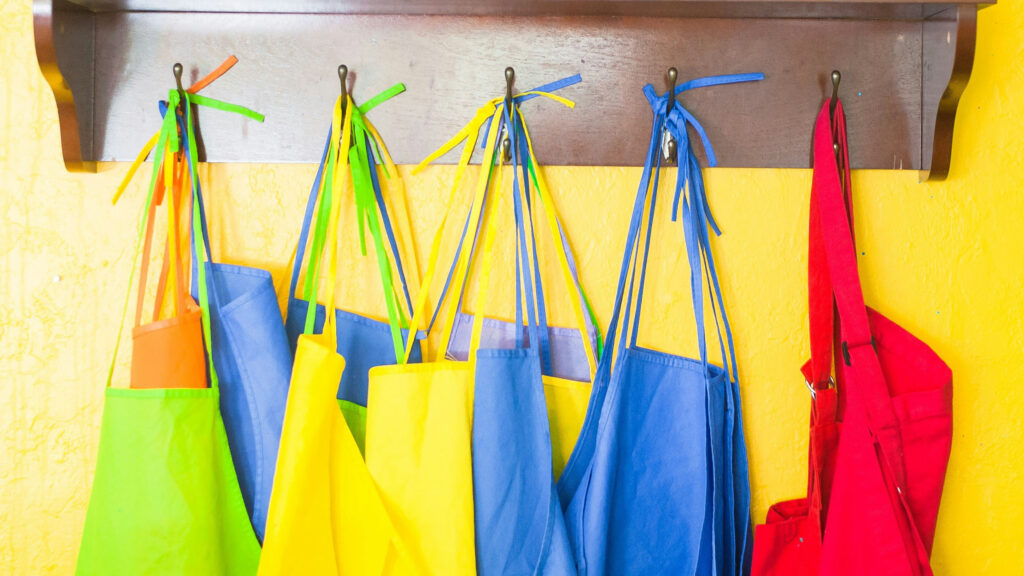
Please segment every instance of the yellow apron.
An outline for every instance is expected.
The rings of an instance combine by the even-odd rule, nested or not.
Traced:
[[[424,574],[405,552],[337,401],[337,390],[345,365],[345,359],[337,353],[335,314],[327,314],[323,333],[302,335],[298,339],[268,517],[267,530],[259,570],[259,576],[351,574],[360,576],[388,574]],[[335,107],[332,133],[342,136],[333,140],[329,152],[329,169],[334,171],[332,202],[326,237],[334,240],[340,208],[340,194],[350,184],[347,167],[351,128],[351,115],[341,115],[340,98]],[[331,240],[327,254],[329,278],[335,278],[337,270],[337,243]],[[325,309],[334,311],[335,283],[329,282]],[[349,97],[346,108],[352,110],[354,105]]]
[[[404,544],[430,574],[439,576],[476,574],[471,446],[474,360],[481,329],[475,324],[468,362],[444,360],[444,343],[449,341],[458,305],[457,298],[449,300],[439,346],[433,362],[375,367],[370,370],[366,440],[366,460]],[[434,238],[427,270],[418,298],[409,334],[414,336],[425,320],[427,292],[437,268],[440,245],[455,195],[464,176],[481,127],[490,118],[490,127],[484,154],[486,161],[493,159],[501,115],[500,98],[487,103],[453,139],[421,163],[419,169],[465,140],[465,144],[448,201],[448,209]],[[547,395],[557,468],[560,472],[580,432],[589,396],[590,385],[553,378],[544,379],[557,392]],[[469,222],[479,222],[490,181],[500,183],[500,172],[493,180],[486,164],[479,171]],[[472,228],[458,255],[451,286],[463,287],[472,247],[476,242],[476,226]],[[488,217],[487,238],[483,251],[485,271],[493,242],[494,223]],[[547,188],[538,182],[550,224],[557,227]],[[579,326],[584,326],[582,305],[574,298]],[[563,249],[559,251],[564,273],[571,276]],[[570,105],[570,101],[545,93],[537,93]],[[589,355],[592,375],[596,363]],[[407,355],[413,341],[407,342]]]

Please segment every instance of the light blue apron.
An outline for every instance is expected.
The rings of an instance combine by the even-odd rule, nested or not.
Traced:
[[[481,347],[476,354],[472,445],[477,572],[482,576],[543,575],[575,575],[575,566],[553,477],[552,446],[542,372],[543,356],[555,357],[554,342],[541,336],[544,301],[535,237],[528,235],[525,221],[533,221],[528,169],[524,161],[529,155],[521,118],[514,104],[512,116],[506,109],[504,117],[512,141],[513,201],[516,231],[516,324],[502,323],[512,330],[512,347]],[[522,323],[524,299],[526,303],[527,327]],[[590,379],[585,356],[582,360],[586,378]],[[579,345],[579,331],[573,331]]]

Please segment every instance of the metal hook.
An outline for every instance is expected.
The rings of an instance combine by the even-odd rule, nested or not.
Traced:
[[[176,82],[176,87],[179,92],[183,92],[182,82],[183,66],[181,63],[175,63],[172,69]]]
[[[504,102],[505,109],[510,120],[513,118],[513,107],[514,103],[512,95],[512,89],[515,79],[515,70],[510,66],[505,69],[506,91]],[[510,162],[512,154],[512,144],[509,136],[508,123],[503,123],[501,133],[501,146],[504,162]]]
[[[186,101],[185,91],[182,86],[182,81],[183,67],[181,63],[175,63],[172,68],[173,74],[175,78],[176,84],[176,88],[179,94],[180,98],[179,106]]]
[[[347,81],[348,69],[346,65],[343,64],[338,66],[338,74],[340,82],[341,109],[344,114],[347,105],[348,95]]]
[[[662,146],[662,157],[665,162],[675,162],[678,154],[677,150],[678,144],[675,139],[669,132],[666,125],[666,127],[663,133]],[[678,71],[674,66],[667,70],[668,86],[666,109],[666,122],[668,116],[671,112],[675,97],[676,82],[678,77]]]
[[[504,73],[506,81],[506,90],[505,103],[507,106],[511,106],[512,100],[512,89],[515,79],[515,73],[514,69],[510,66],[505,69]]]
[[[179,102],[174,113],[180,114],[183,120],[185,118],[185,111],[183,107],[187,104],[186,94],[183,88],[181,80],[183,72],[183,67],[181,63],[175,63],[172,68],[172,71],[175,78],[177,91],[179,95]],[[180,141],[181,135],[181,127],[176,123],[176,130]]]
[[[832,90],[830,105],[830,119],[834,121],[834,117],[836,106],[838,102],[838,91],[841,78],[841,74],[839,70],[834,70],[831,72]]]
[[[675,90],[678,74],[676,67],[670,67],[667,72],[668,84],[668,100],[666,106],[666,116],[671,112],[673,102],[675,98]]]
[[[835,112],[838,102],[838,91],[841,78],[841,74],[839,70],[834,70],[831,72],[832,92],[829,106],[830,114],[830,123],[833,127],[833,149],[840,175],[840,186],[844,188],[845,184],[843,177],[844,170],[843,166],[843,158],[841,152],[840,142],[836,138],[839,132],[834,129],[835,121]]]

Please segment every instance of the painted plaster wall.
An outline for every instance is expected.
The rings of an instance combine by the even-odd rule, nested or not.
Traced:
[[[951,178],[943,183],[921,185],[913,172],[858,172],[853,176],[862,277],[868,302],[931,344],[955,371],[955,437],[934,556],[937,575],[1024,574],[1024,393],[1020,346],[1024,339],[1024,39],[1024,2],[1003,0],[980,15],[976,68],[959,116]],[[128,191],[127,200],[112,208],[108,200],[127,165],[102,165],[98,174],[69,175],[62,168],[55,106],[34,60],[29,1],[0,0],[0,453],[0,574],[71,574],[74,564],[94,467],[102,405],[102,390],[126,287],[143,178]],[[808,397],[797,370],[807,354],[805,264],[809,170],[709,170],[708,187],[715,214],[726,232],[714,244],[737,341],[756,518],[761,521],[770,502],[803,495]],[[270,268],[281,286],[314,169],[311,165],[220,165],[203,168],[212,217],[214,254],[228,261]],[[603,322],[610,315],[616,272],[639,169],[584,167],[546,170],[582,270],[582,277]],[[641,341],[675,353],[694,350],[681,231],[662,216],[646,310]],[[415,178],[405,169],[415,237],[422,259],[443,209],[450,168],[434,168]],[[360,260],[348,249],[348,280],[342,284],[341,302],[360,312],[383,314],[371,260]],[[511,292],[495,291],[496,313],[508,314]],[[216,94],[210,94],[245,103],[246,94]],[[555,313],[556,322],[569,323],[570,315]]]

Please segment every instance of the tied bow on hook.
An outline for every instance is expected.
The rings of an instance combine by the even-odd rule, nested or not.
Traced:
[[[699,206],[705,217],[698,220],[698,228],[706,235],[707,224],[718,234],[722,233],[713,217],[706,197],[700,165],[695,154],[688,130],[691,125],[699,136],[708,159],[709,168],[716,166],[717,160],[709,139],[702,125],[676,98],[680,93],[697,88],[763,80],[764,74],[753,73],[712,76],[690,80],[675,87],[675,68],[669,70],[669,91],[659,96],[651,84],[646,85],[643,90],[654,113],[653,134],[660,134],[661,149],[663,153],[659,155],[657,168],[661,167],[661,162],[666,153],[675,152],[677,160],[677,172],[672,211],[672,220],[677,222],[681,203],[685,212],[689,214],[691,206]],[[684,199],[683,192],[684,185],[688,190],[688,195]]]

